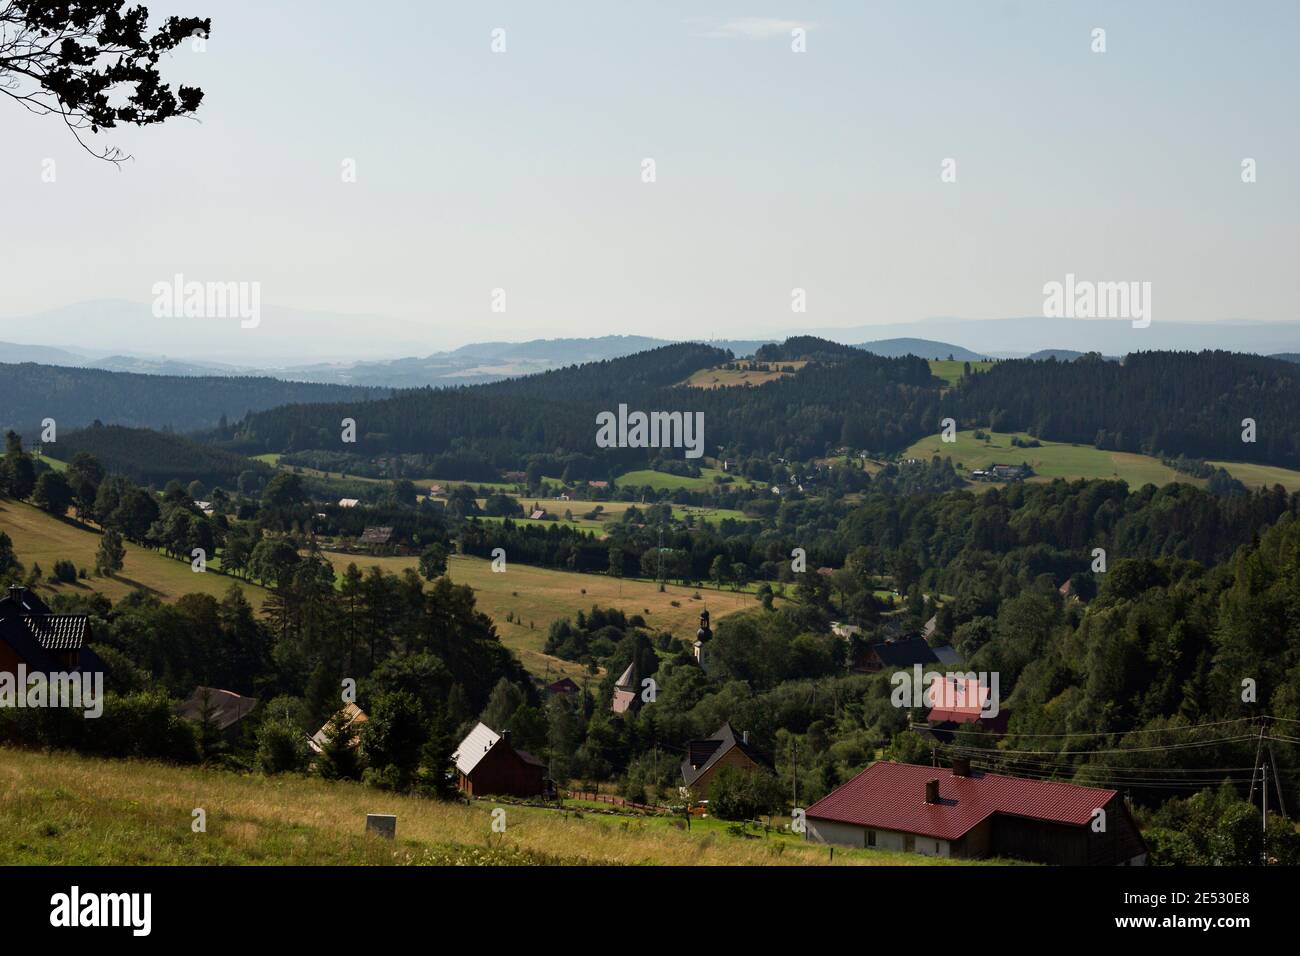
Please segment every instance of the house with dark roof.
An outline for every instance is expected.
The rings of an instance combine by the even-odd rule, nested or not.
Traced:
[[[456,767],[459,788],[469,796],[500,795],[527,797],[542,795],[546,790],[545,765],[531,753],[512,747],[510,731],[504,730],[499,734],[480,721],[460,743],[452,758]]]
[[[549,695],[560,695],[570,697],[575,697],[579,695],[581,691],[578,685],[569,677],[565,676],[558,680],[553,682],[546,687],[546,693]]]
[[[242,733],[244,721],[258,705],[257,698],[242,696],[232,691],[202,686],[197,686],[189,698],[177,707],[177,716],[194,723],[202,723],[204,719],[232,745],[238,741]]]
[[[88,646],[91,635],[88,616],[83,614],[55,614],[33,590],[15,585],[0,602],[0,671],[16,673],[19,664],[24,664],[29,672],[50,673],[84,671],[105,671],[105,664]]]
[[[919,634],[910,637],[868,644],[852,663],[852,670],[861,673],[875,673],[883,670],[908,668],[918,664],[927,664],[938,663],[939,659],[928,643]]]
[[[1121,795],[1116,790],[1077,786],[1063,782],[1019,778],[972,770],[968,760],[957,759],[949,769],[878,761],[806,810],[805,837],[808,841],[857,847],[875,847],[944,857],[967,858],[1003,857],[1059,865],[1144,865],[1148,849]]]
[[[723,767],[731,767],[746,771],[771,770],[770,764],[749,741],[748,731],[738,734],[727,721],[707,739],[689,741],[685,758],[681,766],[683,785],[700,798],[706,798],[715,775]]]
[[[393,535],[393,526],[366,526],[358,539],[358,544],[370,546],[381,546],[389,543]]]

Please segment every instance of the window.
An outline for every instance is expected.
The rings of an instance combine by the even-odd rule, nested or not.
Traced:
[[[915,852],[915,834],[906,834],[904,838],[904,852]]]
[[[867,829],[865,837],[865,847],[875,847],[877,844],[877,838],[876,831]]]

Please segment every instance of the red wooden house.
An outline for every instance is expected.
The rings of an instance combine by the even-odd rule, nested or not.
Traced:
[[[512,747],[508,729],[499,734],[480,722],[461,742],[452,757],[456,767],[459,788],[469,796],[500,795],[527,797],[542,795],[545,791],[545,767],[540,760],[527,752]]]

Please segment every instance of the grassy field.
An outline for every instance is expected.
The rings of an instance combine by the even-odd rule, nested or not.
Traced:
[[[928,364],[933,375],[941,379],[949,386],[955,386],[964,375],[964,362],[957,360],[929,360]],[[973,371],[983,371],[993,366],[993,362],[983,361],[970,362]]]
[[[770,363],[757,363],[768,367],[764,369],[757,368],[752,360],[744,360],[734,363],[737,368],[729,369],[719,366],[700,370],[692,374],[683,384],[689,387],[708,389],[754,385],[760,385],[793,374],[780,370],[788,366],[798,370],[807,364],[805,360],[795,360]]]
[[[553,680],[563,673],[580,682],[586,671],[579,665],[542,653],[550,623],[556,620],[575,617],[578,611],[590,612],[592,605],[619,608],[630,614],[641,614],[651,629],[694,639],[700,611],[708,609],[714,619],[758,605],[752,593],[686,588],[670,584],[662,594],[655,583],[540,568],[508,562],[505,573],[492,573],[490,561],[474,557],[453,555],[448,562],[451,581],[473,587],[479,609],[491,617],[504,644],[513,649],[525,666],[538,677],[549,674]],[[373,557],[325,552],[339,574],[354,560],[361,570],[376,565],[395,574],[418,563],[414,557]],[[692,598],[698,589],[700,600]]]
[[[517,499],[527,512],[532,510],[534,504],[547,511],[548,517],[543,519],[514,518],[517,522],[550,526],[563,526],[596,533],[602,537],[611,526],[617,524],[628,509],[634,506],[644,511],[650,504],[625,501],[563,501],[537,497],[522,496]],[[715,525],[726,519],[741,521],[749,520],[742,511],[734,509],[710,508],[674,505],[672,511],[675,520],[683,520],[689,516],[700,522],[707,522]],[[479,516],[478,520],[500,522],[506,519],[496,516]],[[585,517],[598,507],[602,509],[594,518]],[[567,510],[573,515],[572,520],[566,520],[563,516]],[[483,507],[486,499],[478,499],[479,506]]]
[[[238,583],[253,606],[259,608],[267,596],[265,588],[229,577],[210,569],[207,573],[195,573],[188,562],[181,562],[127,542],[124,568],[113,577],[98,577],[93,574],[73,584],[50,584],[42,588],[46,593],[98,591],[115,602],[140,587],[166,599],[174,599],[184,594],[198,592],[221,598],[232,583]],[[0,529],[11,537],[17,556],[29,570],[34,563],[39,563],[48,581],[56,560],[66,559],[92,573],[100,540],[98,533],[69,519],[58,519],[26,503],[5,499],[0,501]]]
[[[1234,477],[1250,488],[1267,487],[1280,484],[1290,492],[1300,490],[1300,472],[1283,468],[1258,464],[1220,461],[1210,461],[1211,465],[1224,468]]]
[[[1154,458],[1130,453],[1105,451],[1089,446],[1042,441],[1038,448],[1022,448],[1011,445],[1012,434],[988,432],[989,442],[976,439],[973,431],[958,432],[956,443],[944,443],[937,434],[919,441],[904,452],[901,457],[928,460],[935,455],[953,460],[954,465],[961,464],[968,471],[986,468],[994,463],[1013,464],[1028,462],[1036,472],[1035,481],[1049,481],[1055,478],[1124,479],[1133,489],[1150,482],[1160,486],[1178,480],[1196,481],[1180,475]],[[1028,439],[1028,435],[1019,432],[1018,437]]]
[[[619,487],[624,488],[628,486],[649,486],[656,489],[676,490],[682,488],[694,491],[705,491],[714,487],[714,477],[728,477],[728,473],[714,468],[701,468],[699,477],[682,476],[645,469],[627,472],[617,477],[616,482]],[[739,476],[732,476],[736,486],[742,488],[752,487],[759,483]]]
[[[0,748],[0,865],[519,865],[596,863],[626,865],[823,865],[830,862],[827,847],[808,844],[792,833],[735,835],[722,822],[693,820],[689,831],[673,826],[673,821],[506,806],[506,832],[491,833],[492,802],[446,803],[391,794],[353,783],[332,783],[300,776],[271,778],[141,761],[114,761],[63,754],[34,753]],[[948,861],[887,851],[836,848],[833,865],[953,865]],[[396,814],[397,838],[392,842],[363,835],[366,813]],[[191,832],[195,808],[206,811],[206,833]]]
[[[1016,464],[1028,462],[1037,474],[1031,481],[1049,481],[1056,478],[1123,479],[1135,490],[1148,482],[1161,486],[1174,481],[1203,486],[1205,481],[1177,472],[1153,457],[1138,454],[1100,450],[1092,446],[1041,441],[1041,447],[1027,449],[1011,445],[1011,437],[1029,438],[1028,434],[986,432],[990,440],[986,442],[975,438],[974,431],[958,432],[956,443],[944,443],[938,435],[927,437],[908,448],[901,457],[927,460],[936,454],[964,466],[967,471],[986,468],[993,463]],[[1216,461],[1209,464],[1225,468],[1231,475],[1251,488],[1281,484],[1289,491],[1300,490],[1300,471],[1255,464]]]

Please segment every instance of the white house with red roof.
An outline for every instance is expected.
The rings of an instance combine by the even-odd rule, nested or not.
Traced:
[[[807,841],[857,847],[872,847],[944,857],[975,858],[1001,857],[1064,865],[1143,865],[1148,850],[1119,792],[1054,781],[1026,779],[970,770],[969,760],[957,759],[951,769],[878,761],[805,811]]]

